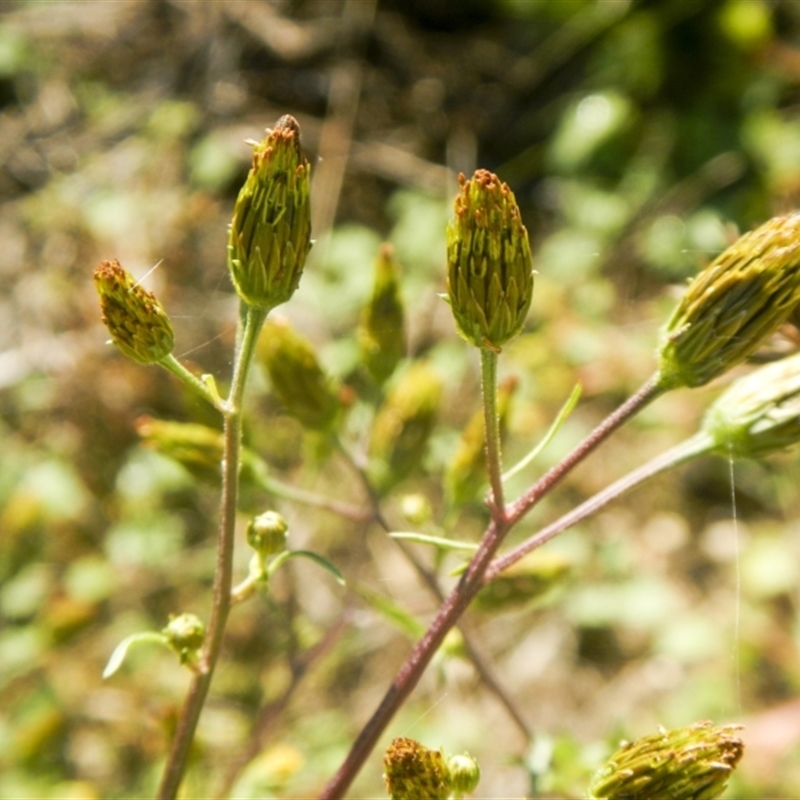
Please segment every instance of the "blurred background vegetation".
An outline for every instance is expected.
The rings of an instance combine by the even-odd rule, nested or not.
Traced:
[[[130,798],[152,795],[188,677],[168,651],[141,646],[106,683],[99,677],[114,646],[133,631],[163,628],[170,614],[208,612],[218,490],[138,442],[136,421],[146,417],[219,425],[212,412],[158,369],[135,366],[106,344],[90,274],[100,259],[115,258],[157,292],[175,322],[180,358],[226,381],[237,312],[225,265],[226,227],[256,139],[285,112],[298,118],[314,172],[314,249],[298,294],[281,312],[316,346],[322,363],[345,389],[358,383],[356,322],[372,285],[372,266],[381,241],[390,241],[403,268],[409,358],[426,358],[446,387],[426,460],[385,500],[385,516],[403,530],[402,496],[421,493],[442,518],[442,475],[478,402],[477,357],[457,337],[444,302],[444,229],[459,172],[486,166],[512,185],[532,238],[538,275],[529,327],[501,358],[501,375],[519,379],[508,420],[507,463],[528,451],[578,381],[585,388],[581,404],[539,462],[511,485],[513,496],[651,374],[657,333],[685,281],[742,231],[795,206],[800,182],[800,4],[787,0],[327,0],[119,0],[98,2],[3,2],[0,15],[0,798]],[[554,585],[529,603],[469,614],[471,635],[532,735],[524,735],[469,662],[452,653],[441,657],[389,732],[478,756],[484,774],[479,796],[579,797],[593,768],[617,741],[705,718],[745,722],[746,755],[728,796],[796,798],[800,779],[800,536],[797,458],[792,452],[758,464],[704,459],[631,494],[541,551]],[[343,590],[311,563],[299,561],[277,575],[269,596],[236,608],[200,730],[186,796],[208,797],[236,783],[233,796],[310,797],[332,773],[410,649],[406,613],[425,621],[437,606],[401,553],[380,529],[250,489],[243,496],[244,513],[278,507],[290,521],[290,546],[316,550],[333,560],[352,583]],[[719,384],[664,397],[597,453],[514,533],[516,540],[692,431]],[[363,490],[340,457],[287,414],[258,370],[251,385],[248,442],[286,483],[364,507]],[[486,521],[479,501],[451,516],[450,535],[475,540]],[[381,796],[379,752],[351,796]],[[356,450],[365,420],[356,404],[346,425]]]

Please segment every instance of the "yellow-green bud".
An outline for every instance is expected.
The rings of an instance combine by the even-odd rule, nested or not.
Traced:
[[[446,470],[444,483],[449,502],[456,507],[472,502],[479,498],[482,489],[488,486],[488,476],[485,450],[486,444],[483,409],[479,409],[473,415],[463,430],[459,445]],[[518,385],[518,380],[512,376],[502,382],[498,387],[497,400],[501,437],[505,434],[509,413],[511,399]]]
[[[400,377],[389,392],[373,423],[370,441],[371,468],[374,484],[382,492],[407,477],[421,465],[434,424],[443,386],[435,372],[426,363],[418,362],[409,367]]]
[[[378,385],[382,385],[391,375],[405,354],[404,310],[400,290],[399,271],[391,245],[385,244],[381,247],[375,266],[375,279],[373,293],[368,303],[362,311],[359,330],[359,339],[362,361],[367,371]]]
[[[662,388],[694,387],[703,385],[746,359],[786,321],[800,302],[800,212],[775,218],[741,238],[719,256],[691,282],[682,300],[663,330],[659,356],[659,377]]]
[[[288,414],[296,418],[309,429],[323,431],[331,428],[341,407],[339,397],[332,381],[321,368],[311,344],[303,337],[294,331],[286,320],[278,318],[267,319],[257,347],[259,358],[269,374],[273,390]]]
[[[723,455],[738,458],[758,458],[786,448],[800,441],[800,353],[758,369],[734,382],[709,408],[703,420],[702,429],[714,441],[715,449]]]
[[[480,780],[480,768],[478,762],[468,753],[450,756],[447,760],[451,783],[451,789],[454,795],[459,795],[470,794],[475,791]]]
[[[269,310],[288,300],[297,288],[311,244],[311,229],[309,197],[310,183],[310,165],[301,152],[299,126],[293,117],[286,115],[280,119],[262,142],[255,144],[252,167],[237,199],[229,232],[228,263],[232,281],[241,299],[251,306]]]
[[[446,800],[451,792],[449,772],[443,753],[439,750],[432,750],[409,738],[395,738],[387,749],[384,758],[384,780],[391,800]]]
[[[273,511],[268,511],[251,520],[247,527],[246,536],[249,546],[261,556],[266,557],[277,555],[285,550],[288,533],[288,524],[282,515]]]
[[[185,613],[178,616],[171,616],[169,624],[161,631],[168,643],[179,655],[182,664],[191,663],[196,659],[197,652],[202,645],[205,637],[205,628],[203,623],[195,614]]]
[[[174,334],[169,318],[154,294],[137,284],[134,278],[116,261],[102,261],[93,274],[93,278],[99,295],[103,321],[110,333],[113,343],[127,356],[138,363],[147,364],[156,363],[170,355],[174,347]]]
[[[178,462],[197,478],[210,482],[218,482],[220,478],[223,453],[223,435],[221,431],[199,424],[160,420],[144,416],[135,421],[136,430],[144,445]]]
[[[404,495],[400,501],[400,510],[404,518],[411,524],[418,527],[421,527],[430,522],[433,516],[433,511],[430,501],[425,495],[418,493]]]
[[[476,347],[499,351],[502,346],[521,331],[532,300],[533,286],[532,261],[527,231],[522,222],[515,198],[508,186],[487,170],[477,170],[470,181],[460,176],[461,190],[455,202],[455,218],[447,226],[448,297],[458,330],[465,339]]]
[[[688,727],[669,731],[661,729],[659,733],[623,745],[594,777],[589,790],[590,800],[654,800],[659,797],[674,800],[712,800],[720,795],[726,787],[730,775],[743,754],[744,744],[737,734],[741,725],[714,726],[709,722],[700,722]]]

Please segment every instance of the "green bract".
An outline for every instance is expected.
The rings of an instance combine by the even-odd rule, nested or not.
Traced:
[[[715,449],[726,456],[757,458],[788,447],[800,441],[800,353],[760,368],[735,382],[722,394],[708,410],[703,421],[702,430],[713,440]]]
[[[145,364],[157,363],[171,354],[174,347],[174,334],[169,318],[159,302],[152,293],[141,287],[117,260],[101,262],[94,272],[94,282],[99,295],[103,322],[107,326],[113,342],[127,356],[137,362]]]
[[[310,233],[311,228],[309,199],[310,165],[301,152],[299,128],[293,117],[287,115],[282,117],[261,143],[254,146],[253,163],[245,183],[238,195],[229,231],[228,263],[233,283],[241,299],[251,306],[269,310],[288,300],[297,288],[311,244]]]
[[[460,175],[461,190],[455,202],[455,217],[447,226],[448,296],[458,330],[465,339],[476,347],[499,351],[502,346],[521,331],[532,300],[533,284],[532,262],[527,232],[521,220],[519,210],[512,191],[493,174],[479,169],[469,181]]]
[[[681,302],[664,328],[660,350],[659,377],[661,386],[666,389],[682,386],[694,387],[703,385],[746,359],[785,322],[800,302],[800,212],[775,218],[742,237],[719,256],[691,282]]]

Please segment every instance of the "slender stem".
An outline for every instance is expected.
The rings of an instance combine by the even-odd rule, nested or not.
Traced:
[[[193,677],[179,717],[175,735],[157,795],[159,800],[174,800],[182,780],[198,721],[208,693],[216,664],[218,660],[231,603],[232,574],[242,425],[241,404],[248,371],[258,334],[266,317],[267,311],[243,307],[241,316],[233,378],[229,396],[223,405],[224,421],[221,508],[212,607],[205,640],[198,659],[197,672]]]
[[[642,385],[639,390],[595,428],[579,445],[560,462],[553,467],[517,500],[510,505],[508,517],[512,524],[516,524],[521,519],[579,463],[584,459],[603,441],[626,421],[666,391],[660,380],[660,374],[656,373]]]
[[[210,389],[208,385],[182,365],[171,353],[157,363],[171,373],[184,383],[193,389],[219,411],[223,411],[220,398]]]
[[[609,503],[645,481],[667,470],[675,467],[709,451],[713,446],[713,441],[705,434],[701,432],[679,444],[629,473],[593,496],[557,520],[533,535],[504,555],[493,560],[487,569],[483,579],[485,585],[526,555],[558,535],[592,515]]]
[[[500,422],[497,407],[497,352],[489,349],[481,349],[481,382],[486,448],[487,468],[492,494],[492,514],[504,515],[505,507],[502,478]]]
[[[664,391],[657,373],[643,385],[640,390],[608,417],[577,447],[559,464],[554,467],[510,507],[506,516],[492,518],[479,547],[457,585],[441,606],[430,626],[401,668],[380,704],[357,738],[344,761],[321,795],[321,800],[336,800],[342,798],[396,712],[412,692],[447,633],[455,625],[483,584],[483,576],[493,557],[506,535],[519,520],[576,465],[587,456],[606,438],[632,416]]]

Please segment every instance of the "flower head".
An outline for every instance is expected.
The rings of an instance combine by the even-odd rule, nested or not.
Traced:
[[[384,778],[391,800],[447,800],[451,792],[449,771],[442,750],[432,750],[409,738],[395,738],[384,755]]]
[[[141,287],[117,260],[101,262],[94,272],[93,278],[99,295],[103,321],[107,328],[115,345],[127,356],[137,362],[145,364],[156,363],[170,355],[174,347],[174,334],[169,318],[154,294]]]
[[[719,256],[691,282],[682,300],[663,330],[660,348],[659,378],[662,388],[701,386],[746,359],[773,333],[783,324],[800,303],[800,212],[775,218],[742,237]]]
[[[522,222],[515,198],[509,187],[487,170],[477,170],[470,181],[460,176],[461,190],[455,201],[455,218],[447,226],[448,296],[457,327],[461,335],[474,346],[497,351],[521,331],[532,300],[533,278],[531,255],[527,232]]]
[[[711,437],[717,450],[724,455],[736,458],[757,458],[786,448],[800,441],[800,353],[762,367],[734,382],[709,408],[703,420],[702,430]]]
[[[231,277],[237,292],[243,301],[251,306],[269,310],[288,300],[297,288],[311,244],[309,192],[310,188],[310,165],[301,152],[299,127],[295,119],[287,115],[281,118],[261,143],[255,144],[252,167],[237,199],[229,232],[228,261]]]
[[[624,743],[592,780],[589,793],[591,800],[653,800],[657,798],[669,798],[673,800],[714,800],[724,791],[731,773],[742,756],[744,745],[738,735],[741,725],[714,726],[709,722],[700,722],[688,727],[669,731],[661,729],[659,733],[641,738],[631,743]]]

